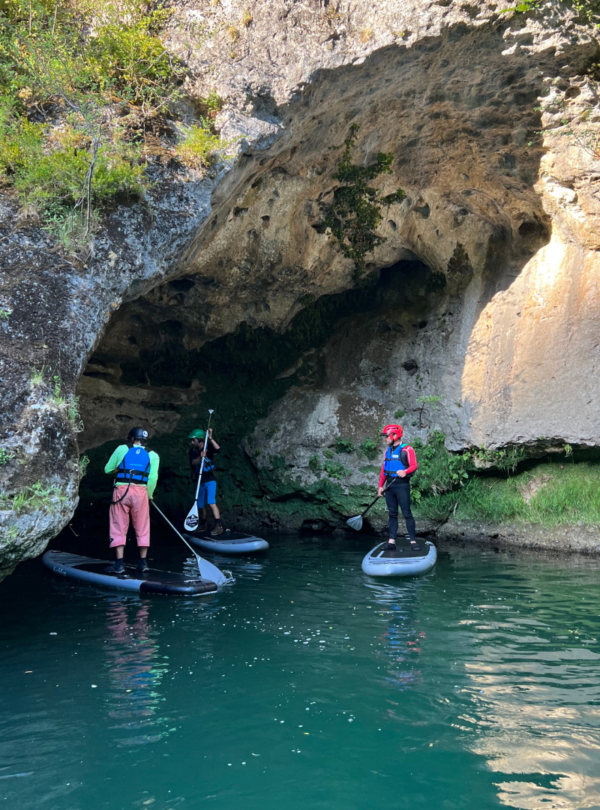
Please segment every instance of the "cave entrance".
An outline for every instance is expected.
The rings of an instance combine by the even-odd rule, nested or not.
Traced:
[[[208,408],[214,409],[213,425],[224,449],[219,458],[221,495],[231,505],[247,504],[262,493],[255,471],[240,443],[292,386],[318,388],[324,378],[327,348],[333,341],[343,339],[357,366],[361,363],[361,344],[352,339],[352,324],[361,321],[361,328],[392,339],[405,331],[419,332],[427,327],[429,315],[444,288],[446,279],[416,259],[402,261],[371,273],[358,287],[341,293],[301,301],[302,308],[284,332],[240,324],[236,331],[197,347],[197,325],[186,311],[186,296],[193,289],[194,278],[178,280],[178,304],[159,307],[141,299],[121,308],[84,372],[78,389],[84,426],[79,449],[90,457],[87,476],[82,481],[81,498],[89,505],[100,496],[108,498],[111,482],[102,469],[116,442],[123,441],[131,427],[141,424],[150,430],[152,447],[161,456],[160,497],[174,510],[187,511],[190,491],[187,461],[187,435],[192,428],[205,426]],[[416,374],[415,360],[405,359],[407,374]]]

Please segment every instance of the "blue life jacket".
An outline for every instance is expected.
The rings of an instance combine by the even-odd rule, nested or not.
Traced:
[[[203,473],[212,471],[215,469],[215,465],[213,461],[211,461],[207,455],[204,459],[204,462]]]
[[[117,469],[117,473],[115,483],[123,483],[141,485],[147,486],[151,463],[149,454],[147,450],[140,446],[133,446],[127,452]]]
[[[211,461],[207,455],[204,459],[203,473],[210,472],[214,471],[215,467],[214,461]],[[199,476],[200,472],[200,465],[194,465],[191,470],[192,480],[196,480]],[[194,457],[198,459],[198,456]]]
[[[401,462],[401,453],[407,445],[405,444],[401,444],[396,447],[387,447],[384,462],[384,475],[396,476],[398,471],[405,470],[408,468]]]

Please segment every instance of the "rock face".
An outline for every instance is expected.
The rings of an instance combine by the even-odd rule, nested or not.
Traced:
[[[287,480],[285,499],[298,498],[322,476],[323,452],[338,437],[360,444],[398,411],[412,437],[439,427],[452,449],[554,440],[592,447],[600,442],[595,416],[598,300],[597,158],[577,122],[578,107],[596,120],[595,83],[585,74],[600,50],[590,30],[559,2],[539,14],[503,16],[492,3],[472,6],[422,1],[315,4],[190,2],[177,10],[167,35],[168,46],[190,64],[192,95],[215,89],[229,101],[221,116],[222,132],[239,154],[211,178],[191,178],[163,171],[152,193],[152,214],[145,207],[121,208],[108,219],[86,266],[64,261],[37,229],[19,220],[10,200],[4,206],[0,304],[9,315],[1,322],[3,403],[1,481],[4,493],[0,555],[5,570],[36,552],[66,523],[76,503],[79,478],[73,396],[79,396],[84,425],[80,450],[119,438],[136,422],[148,423],[158,439],[179,440],[199,417],[223,374],[238,391],[255,363],[273,386],[252,414],[233,413],[222,427],[236,443],[246,431],[245,454],[230,466],[251,462],[255,500],[269,493],[274,477]],[[357,281],[353,267],[320,225],[331,197],[340,147],[354,123],[360,125],[353,161],[369,164],[380,151],[394,154],[393,170],[378,182],[384,194],[403,188],[407,199],[386,209],[380,232],[388,240],[370,256],[366,277]],[[371,465],[351,457],[336,479],[344,490],[374,483]],[[338,301],[352,288],[326,342],[310,317],[324,318],[323,301]],[[242,354],[258,334],[277,358],[271,368],[259,351],[251,359]]]

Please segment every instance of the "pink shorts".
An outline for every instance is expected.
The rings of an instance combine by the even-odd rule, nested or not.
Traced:
[[[141,547],[148,547],[150,543],[150,529],[149,500],[146,486],[130,485],[128,490],[126,485],[121,485],[114,488],[113,492],[112,503],[109,510],[110,547],[125,546],[130,517],[136,534],[137,545]]]

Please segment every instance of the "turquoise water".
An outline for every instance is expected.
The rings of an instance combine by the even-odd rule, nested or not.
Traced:
[[[482,810],[499,806],[529,810],[600,808],[600,569],[597,561],[455,549],[441,553],[436,570],[419,580],[374,582],[361,574],[360,560],[369,540],[274,536],[267,557],[226,562],[238,581],[216,597],[192,600],[124,596],[55,578],[36,561],[24,565],[0,586],[0,804],[12,810],[112,810],[214,807],[245,810],[365,810],[372,807]],[[173,546],[153,551],[155,565],[181,570],[185,554]]]

